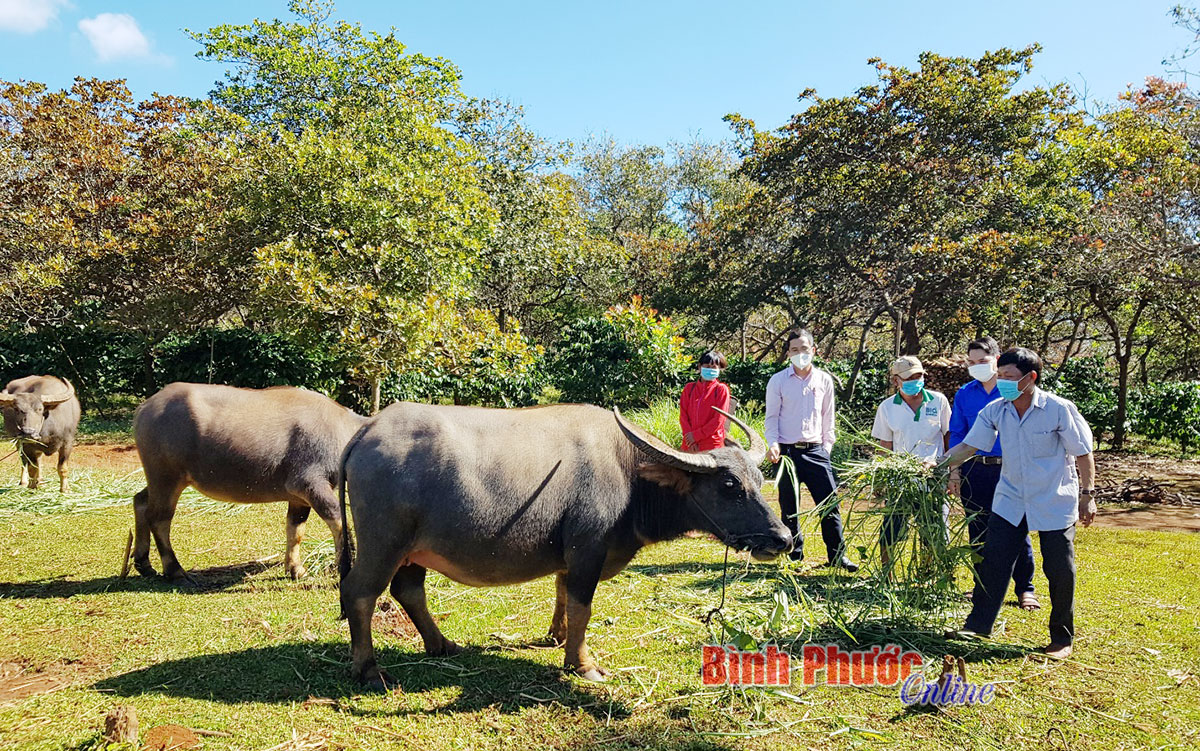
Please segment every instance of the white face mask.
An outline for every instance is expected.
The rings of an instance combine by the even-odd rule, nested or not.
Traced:
[[[811,353],[799,353],[789,358],[790,362],[796,367],[802,370],[808,367],[811,363],[813,357]]]
[[[997,372],[994,364],[990,362],[980,363],[981,364],[972,365],[968,367],[968,373],[976,380],[980,382],[985,382],[991,379]]]

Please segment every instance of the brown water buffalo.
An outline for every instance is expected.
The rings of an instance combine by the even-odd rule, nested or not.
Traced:
[[[707,531],[763,560],[791,550],[791,534],[760,496],[763,477],[758,467],[766,451],[764,440],[735,418],[734,422],[752,438],[749,451],[732,445],[697,455],[672,449],[615,413],[590,405],[562,405],[509,410],[397,403],[378,414],[349,442],[342,458],[341,508],[348,490],[358,545],[357,557],[347,528],[340,557],[341,605],[350,625],[353,676],[377,689],[391,680],[377,665],[372,647],[371,620],[378,597],[388,586],[420,632],[429,655],[455,654],[460,648],[442,635],[427,607],[423,580],[429,568],[470,587],[513,584],[555,574],[558,593],[549,636],[565,646],[565,667],[590,680],[601,680],[604,673],[589,655],[584,638],[597,583],[620,572],[642,547],[696,530]]]
[[[18,440],[21,459],[20,485],[36,490],[40,479],[40,456],[57,453],[61,493],[68,491],[69,464],[82,409],[69,380],[48,376],[29,376],[11,381],[0,394],[0,410],[3,414],[5,434]]]
[[[331,528],[336,546],[341,544],[342,515],[335,494],[341,451],[366,419],[320,394],[295,387],[276,387],[260,390],[208,384],[172,383],[143,403],[134,415],[133,432],[148,485],[134,497],[135,525],[134,566],[143,576],[155,574],[149,560],[150,537],[153,533],[166,578],[192,580],[180,565],[170,543],[170,527],[180,493],[190,485],[211,498],[235,503],[288,502],[286,568],[293,578],[304,574],[298,547],[311,509]]]

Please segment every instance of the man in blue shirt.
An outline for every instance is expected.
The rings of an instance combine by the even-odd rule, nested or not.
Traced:
[[[968,370],[973,379],[960,388],[955,395],[949,427],[948,446],[952,448],[961,443],[975,423],[978,413],[989,403],[1001,398],[996,388],[997,372],[996,361],[1000,354],[997,342],[991,336],[971,341],[967,346]],[[970,543],[980,549],[985,544],[987,527],[996,488],[1001,474],[1002,454],[1000,442],[990,449],[976,451],[975,455],[963,465],[960,476],[957,470],[950,474],[950,492],[960,496],[966,513],[974,515],[969,522]],[[1013,572],[1014,592],[1020,607],[1031,611],[1041,608],[1033,587],[1034,562],[1031,538],[1026,534],[1023,549],[1019,552]],[[980,561],[972,567],[975,586],[980,584]]]
[[[973,606],[960,635],[989,635],[1003,603],[1004,593],[1028,531],[1038,532],[1051,603],[1049,626],[1051,641],[1042,651],[1052,658],[1061,659],[1071,655],[1074,632],[1074,595],[1076,575],[1073,544],[1077,520],[1088,527],[1095,518],[1093,442],[1092,432],[1072,402],[1039,389],[1037,385],[1042,367],[1041,358],[1026,348],[1009,349],[998,358],[997,390],[1003,398],[985,405],[963,442],[951,450],[941,466],[957,467],[977,451],[992,448],[998,436],[1003,449],[1004,461],[989,520],[979,584],[973,592]]]

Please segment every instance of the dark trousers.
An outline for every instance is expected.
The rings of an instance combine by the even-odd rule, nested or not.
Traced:
[[[996,487],[999,481],[1002,467],[997,464],[988,465],[971,459],[962,467],[961,498],[966,513],[975,515],[969,521],[969,532],[971,544],[980,552],[986,540],[988,523]],[[1022,593],[1034,591],[1033,578],[1035,568],[1032,545],[1029,535],[1025,536],[1023,549],[1018,553],[1013,571],[1014,593],[1019,597]],[[976,587],[980,586],[980,561],[973,566],[973,575]]]
[[[781,446],[782,454],[791,458],[794,463],[798,481],[806,486],[815,503],[819,506],[836,491],[837,481],[827,452],[822,448],[801,449],[791,446]],[[779,484],[779,501],[783,520],[793,535],[794,543],[793,555],[803,552],[803,536],[798,523],[797,489],[793,486],[790,473],[785,472]],[[837,561],[844,554],[843,525],[838,506],[834,502],[821,518],[821,530],[829,561]]]
[[[963,628],[981,634],[989,634],[1001,609],[1008,582],[1013,575],[1014,565],[1023,548],[1028,534],[1027,521],[1023,517],[1019,525],[1013,525],[998,514],[989,514],[987,536],[983,551],[984,560],[980,569],[981,581],[974,591],[971,611]],[[1075,525],[1065,529],[1038,532],[1043,560],[1043,570],[1048,580],[1049,594],[1052,606],[1049,623],[1050,640],[1055,644],[1072,644],[1074,632],[1074,595],[1076,576],[1073,541],[1075,536]]]

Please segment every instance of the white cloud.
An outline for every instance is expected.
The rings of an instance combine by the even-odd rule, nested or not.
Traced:
[[[21,33],[34,33],[47,27],[57,16],[60,8],[68,5],[67,0],[0,0],[0,30],[13,31]]]
[[[151,45],[132,16],[122,13],[102,13],[93,18],[86,18],[79,21],[78,28],[89,40],[99,60],[108,61],[124,58],[151,58]]]

